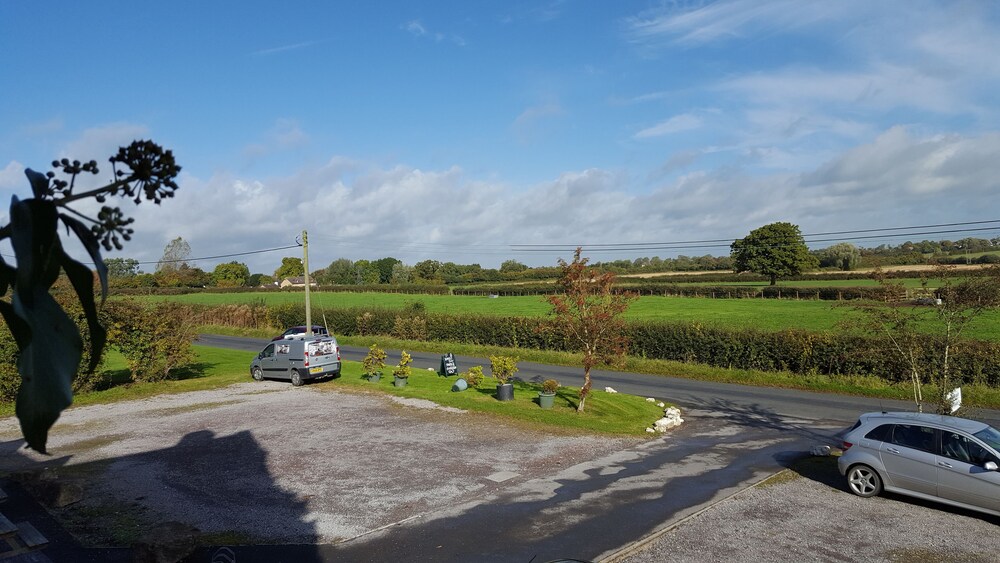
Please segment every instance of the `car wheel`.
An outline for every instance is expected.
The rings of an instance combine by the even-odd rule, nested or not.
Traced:
[[[262,381],[263,379],[263,374],[261,368],[257,367],[252,370],[252,378],[257,381]]]
[[[865,465],[854,465],[848,472],[847,476],[848,486],[851,492],[858,496],[867,498],[878,495],[882,490],[882,480],[878,473],[870,467]]]
[[[290,376],[291,382],[293,386],[300,386],[304,383],[300,372],[297,369],[293,368],[290,371]]]

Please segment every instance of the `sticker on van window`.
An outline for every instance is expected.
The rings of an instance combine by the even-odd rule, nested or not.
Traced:
[[[290,345],[286,344],[282,344],[277,346],[276,352],[279,354],[289,354],[290,352]]]

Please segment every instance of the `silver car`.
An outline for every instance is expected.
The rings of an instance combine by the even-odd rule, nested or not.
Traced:
[[[849,490],[858,496],[869,497],[877,495],[883,490],[907,495],[1000,516],[1000,431],[984,423],[956,417],[922,413],[891,413],[877,412],[862,415],[854,426],[843,437],[843,454],[838,461],[839,472],[846,477]]]

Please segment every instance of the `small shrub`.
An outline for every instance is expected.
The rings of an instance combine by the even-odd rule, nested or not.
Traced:
[[[474,388],[479,386],[482,382],[484,378],[483,367],[481,366],[473,366],[466,372],[460,375],[467,383],[469,386]]]
[[[542,392],[548,394],[552,394],[556,393],[560,385],[558,381],[553,379],[546,379],[542,384]]]
[[[363,371],[366,376],[371,376],[380,375],[385,365],[385,359],[388,357],[385,351],[373,343],[370,347],[368,353],[363,361]]]
[[[399,363],[393,370],[393,375],[398,378],[407,378],[410,376],[411,370],[410,364],[412,363],[412,358],[407,352],[403,351],[401,353],[401,358]]]
[[[490,356],[492,374],[499,384],[506,384],[511,377],[518,371],[517,364],[519,358],[508,356]]]

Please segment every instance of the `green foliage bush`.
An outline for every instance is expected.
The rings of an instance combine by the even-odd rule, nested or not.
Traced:
[[[127,300],[116,300],[106,304],[105,309],[109,316],[107,326],[109,344],[119,350],[128,364],[133,381],[156,381],[170,378],[172,369],[188,364],[194,357],[191,345],[196,336],[194,319],[191,313],[191,309],[175,303],[165,302],[150,306]]]
[[[469,368],[470,369],[459,376],[466,381],[469,387],[476,388],[480,385],[485,377],[484,375],[482,366],[473,366]]]

